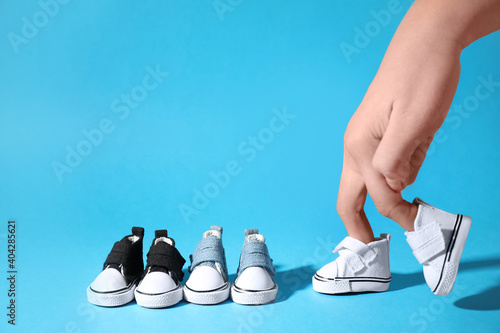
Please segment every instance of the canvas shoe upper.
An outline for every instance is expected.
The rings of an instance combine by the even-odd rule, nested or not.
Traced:
[[[231,290],[231,294],[233,301],[241,304],[246,304],[253,305],[269,303],[275,300],[277,295],[278,287],[274,280],[276,273],[263,235],[259,234],[258,229],[247,229],[245,232],[245,238],[240,257],[240,261],[235,282]]]
[[[177,304],[182,298],[182,287],[178,281],[182,281],[184,274],[182,270],[185,261],[179,252],[175,247],[175,241],[168,236],[167,230],[156,230],[153,242],[147,255],[147,264],[143,277],[135,291],[135,297],[138,304],[144,307],[151,308],[161,308],[171,306]]]
[[[337,259],[322,267],[313,277],[313,289],[318,292],[328,294],[337,294],[353,292],[379,292],[388,290],[391,279],[389,256],[389,245],[391,236],[388,234],[381,234],[375,241],[366,244],[354,238],[347,236],[332,252],[340,254]]]
[[[87,297],[90,302],[97,305],[110,307],[123,305],[133,300],[134,296],[134,291],[136,287],[144,268],[142,247],[143,243],[144,229],[139,227],[132,227],[132,234],[125,237],[114,244],[112,249],[104,262],[103,269],[100,273],[87,289]]]
[[[414,203],[419,205],[417,215],[414,224],[415,231],[411,232],[406,232],[407,240],[416,258],[423,266],[424,277],[429,287],[436,295],[443,296],[450,293],[454,285],[458,270],[459,263],[471,224],[471,217],[457,214],[453,214],[446,212],[426,203],[419,198],[415,198]]]
[[[198,243],[194,252],[190,257],[191,263],[189,270],[191,274],[184,287],[184,297],[186,301],[199,304],[215,304],[223,302],[229,297],[230,285],[228,278],[225,253],[222,243],[222,238],[223,227],[213,225],[208,231],[204,232],[202,238]]]

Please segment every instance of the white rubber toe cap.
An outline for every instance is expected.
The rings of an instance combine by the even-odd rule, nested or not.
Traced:
[[[432,266],[426,265],[423,266],[424,277],[426,281],[426,282],[431,289],[432,290],[437,286],[440,276],[440,271]],[[442,260],[439,261],[442,262]]]
[[[238,288],[249,290],[267,290],[272,288],[276,285],[265,268],[259,267],[249,267],[240,274],[235,282]]]
[[[137,288],[138,292],[149,294],[156,294],[163,293],[167,292],[176,288],[177,286],[173,279],[171,278],[169,274],[162,272],[150,272],[145,276]]]
[[[218,271],[212,267],[208,266],[197,266],[191,274],[186,284],[190,289],[198,291],[208,291],[220,288],[226,283]]]
[[[125,279],[119,271],[114,268],[107,268],[101,272],[92,283],[90,286],[94,291],[101,292],[109,292],[119,290],[127,287],[127,283],[126,283]]]
[[[317,272],[318,275],[327,278],[331,278],[338,277],[338,265],[336,261],[332,261],[324,266],[319,270]]]

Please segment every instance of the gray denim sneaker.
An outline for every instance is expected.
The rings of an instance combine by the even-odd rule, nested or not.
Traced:
[[[190,257],[192,263],[188,270],[191,274],[184,287],[184,299],[189,302],[199,304],[215,304],[223,302],[229,297],[230,289],[230,284],[228,281],[228,277],[225,254],[221,238],[223,229],[219,226],[211,226],[210,230],[204,232],[202,239],[198,243],[196,249]]]
[[[234,302],[242,304],[253,305],[264,304],[272,302],[276,299],[278,289],[278,285],[273,280],[276,274],[271,257],[270,258],[264,236],[258,233],[258,229],[247,229],[245,232],[245,238],[240,258],[239,267],[237,273],[237,277],[231,291],[231,295]]]

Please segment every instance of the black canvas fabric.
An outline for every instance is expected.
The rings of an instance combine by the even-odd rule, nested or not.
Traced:
[[[153,243],[147,255],[147,263],[146,270],[156,271],[171,272],[175,274],[177,279],[181,281],[183,280],[184,274],[182,268],[186,261],[175,247],[175,242],[171,239],[174,246],[162,241],[156,242],[157,239],[161,237],[167,237],[167,230],[158,230],[154,233],[156,237],[153,241]]]
[[[109,266],[117,269],[121,271],[121,265],[123,268],[123,274],[128,284],[141,275],[144,269],[143,254],[143,243],[144,229],[140,227],[132,227],[132,235],[126,236],[114,244],[104,263],[103,268],[104,269]],[[133,241],[129,238],[133,236],[138,236],[137,240]]]
[[[140,227],[133,227],[132,230],[132,235],[137,236],[142,239],[144,235],[144,228]]]
[[[166,237],[168,237],[168,231],[166,230],[156,230],[155,233],[155,238]],[[173,239],[172,240],[173,242]],[[174,243],[175,245],[175,242]]]

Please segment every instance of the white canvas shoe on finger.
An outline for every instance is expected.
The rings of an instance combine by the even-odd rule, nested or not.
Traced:
[[[411,232],[406,232],[407,240],[416,258],[423,266],[424,277],[431,290],[438,296],[444,296],[449,294],[453,288],[457,275],[460,260],[471,225],[471,217],[458,214],[453,214],[446,212],[426,203],[419,198],[415,198],[413,203],[419,205],[418,212],[414,223],[415,231]]]
[[[354,238],[348,236],[335,248],[334,253],[339,253],[339,257],[334,261],[324,266],[316,272],[312,279],[314,290],[320,293],[329,294],[338,294],[354,292],[382,292],[388,289],[391,279],[389,256],[389,244],[391,236],[388,234],[381,234],[375,241],[366,244]]]

